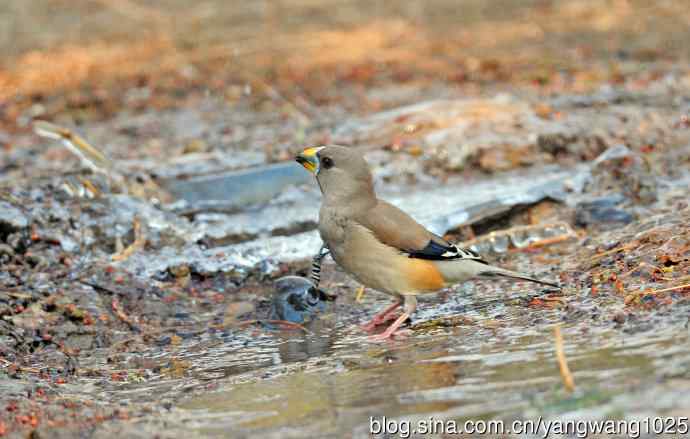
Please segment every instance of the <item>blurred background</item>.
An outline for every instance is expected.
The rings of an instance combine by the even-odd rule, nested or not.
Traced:
[[[70,117],[76,122],[110,117],[121,109],[165,108],[185,105],[185,101],[205,92],[234,100],[239,85],[254,84],[259,94],[269,98],[278,94],[310,118],[317,107],[337,103],[348,111],[363,112],[388,105],[390,97],[367,96],[360,87],[396,84],[422,83],[447,84],[473,94],[475,87],[508,85],[537,88],[545,92],[564,89],[587,90],[603,82],[622,82],[640,75],[654,75],[664,64],[687,58],[690,11],[685,3],[672,0],[461,0],[402,1],[316,0],[234,2],[215,0],[186,1],[180,0],[4,0],[0,6],[0,89],[2,129],[9,132],[22,127],[29,116]],[[42,106],[27,114],[27,108],[36,103]]]
[[[230,2],[218,0],[185,1],[179,0],[4,0],[0,6],[0,140],[7,150],[13,145],[31,149],[31,140],[9,140],[10,133],[26,132],[32,120],[42,118],[74,126],[112,119],[117,115],[153,114],[166,109],[191,109],[172,124],[149,128],[142,139],[136,129],[87,132],[98,145],[116,158],[144,159],[199,150],[233,151],[251,149],[262,153],[266,162],[290,159],[296,144],[329,141],[336,125],[349,115],[361,115],[427,99],[492,95],[508,90],[513,94],[582,93],[606,84],[640,88],[673,70],[690,54],[687,42],[690,12],[683,2],[668,0],[462,0],[401,1],[317,0]],[[212,129],[195,122],[198,116],[216,125]],[[242,118],[236,112],[251,111],[255,116]],[[250,128],[263,116],[260,128]],[[292,126],[281,128],[286,120]]]

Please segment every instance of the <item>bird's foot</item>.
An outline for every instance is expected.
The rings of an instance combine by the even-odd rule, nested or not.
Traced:
[[[368,323],[364,325],[360,325],[360,329],[361,329],[366,332],[370,332],[374,330],[379,323],[373,320]]]
[[[400,306],[400,302],[395,302],[374,316],[371,321],[367,324],[361,326],[362,329],[368,332],[372,331],[375,327],[388,321],[394,318],[391,314]]]
[[[369,341],[381,341],[390,339],[394,337],[398,337],[408,335],[412,332],[408,330],[399,330],[400,326],[411,317],[408,313],[404,313],[398,317],[383,333],[377,334],[369,337]]]
[[[412,335],[413,331],[409,329],[401,329],[403,330],[398,330],[388,334],[388,331],[385,331],[379,334],[372,335],[367,338],[369,341],[376,342],[380,342],[388,340],[397,339],[402,339],[406,338],[411,335]]]
[[[376,327],[385,323],[389,321],[398,318],[393,314],[389,314],[380,317],[378,316],[375,317],[368,323],[360,326],[361,329],[367,332],[373,331]]]

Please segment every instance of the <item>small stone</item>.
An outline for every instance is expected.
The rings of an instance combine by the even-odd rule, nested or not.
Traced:
[[[204,140],[200,139],[193,139],[185,145],[183,150],[183,154],[199,153],[208,151],[208,144]]]
[[[4,201],[0,201],[0,237],[3,238],[12,233],[28,227],[29,225],[29,220],[25,214],[21,210],[9,203]]]
[[[304,323],[314,319],[316,315],[326,310],[326,302],[335,300],[317,287],[308,279],[295,276],[287,276],[277,280],[275,284],[276,289],[273,295],[272,308],[270,318],[273,320],[282,320],[297,323]]]
[[[592,201],[579,203],[576,208],[576,224],[583,227],[589,226],[595,224],[627,224],[635,220],[630,213],[616,206],[626,199],[622,196],[616,195],[613,196],[603,197]]]

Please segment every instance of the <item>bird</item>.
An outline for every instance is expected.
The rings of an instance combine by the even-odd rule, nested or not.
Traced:
[[[507,278],[528,281],[560,289],[557,284],[491,265],[473,250],[461,247],[428,230],[399,208],[377,197],[370,168],[362,154],[354,148],[336,145],[325,145],[307,148],[296,155],[295,160],[314,175],[322,194],[318,225],[320,236],[335,262],[364,286],[394,297],[395,302],[377,314],[363,328],[368,331],[393,319],[392,315],[397,308],[402,306],[403,313],[381,333],[371,337],[375,340],[384,340],[400,334],[398,330],[412,315],[417,307],[417,295],[437,292],[447,287],[475,278]]]

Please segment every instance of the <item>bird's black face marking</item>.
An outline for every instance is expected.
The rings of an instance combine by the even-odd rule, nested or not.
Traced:
[[[325,169],[329,169],[333,167],[334,165],[334,160],[329,157],[323,157],[320,159],[321,165]]]

